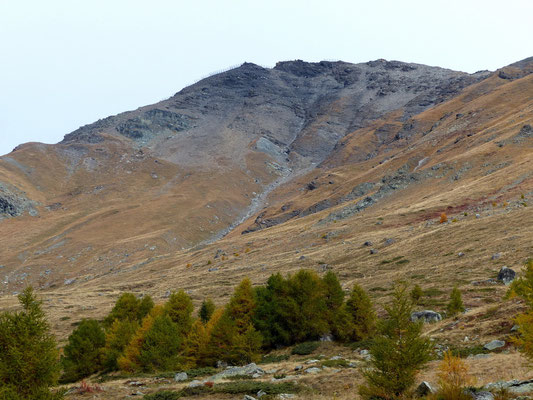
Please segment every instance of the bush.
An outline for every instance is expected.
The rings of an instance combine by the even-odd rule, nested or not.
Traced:
[[[410,293],[411,300],[412,300],[414,304],[418,304],[418,303],[423,295],[423,292],[420,286],[418,284],[414,286]]]
[[[260,361],[260,364],[278,363],[284,361],[288,360],[290,358],[289,355],[285,354],[277,355],[269,354],[267,355],[263,355]]]
[[[439,221],[442,225],[442,223],[446,223],[448,221],[448,217],[447,217],[446,213],[443,212],[442,214],[441,212],[440,221]]]
[[[407,293],[407,288],[403,285],[396,285],[394,290],[392,304],[386,307],[387,318],[379,323],[378,332],[370,347],[370,368],[366,369],[363,373],[367,383],[359,388],[360,395],[365,399],[402,399],[409,395],[415,382],[415,378],[420,369],[430,360],[432,347],[429,338],[422,336],[422,322],[416,323],[409,320],[414,307]]]
[[[31,286],[17,296],[22,307],[22,311],[16,312],[4,312],[0,314],[0,399],[21,400],[27,399],[38,400],[62,399],[62,393],[52,394],[49,389],[57,383],[60,367],[56,341],[50,333],[49,325],[42,310],[42,302],[37,299]]]
[[[317,342],[303,342],[293,347],[291,354],[296,355],[307,355],[311,354],[315,351],[317,350],[321,343]]]
[[[447,309],[448,315],[453,316],[465,310],[463,303],[461,294],[460,290],[456,287],[451,291],[450,301],[447,306]]]
[[[142,398],[145,400],[176,400],[182,397],[179,392],[171,391],[161,391],[156,393],[147,395]]]
[[[106,338],[104,332],[96,320],[83,320],[68,338],[68,343],[64,349],[64,354],[61,359],[64,372],[61,381],[64,382],[74,382],[91,375],[98,371],[102,368],[103,354],[103,350]]]

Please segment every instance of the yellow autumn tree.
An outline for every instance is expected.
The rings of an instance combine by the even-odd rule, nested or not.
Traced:
[[[438,377],[438,382],[440,387],[436,397],[443,400],[466,400],[470,399],[470,395],[465,392],[465,388],[472,386],[475,382],[474,378],[469,374],[467,365],[460,357],[456,357],[449,351],[444,354],[444,356],[439,366]]]
[[[124,350],[124,352],[122,356],[117,359],[118,366],[122,371],[133,372],[141,369],[140,355],[146,334],[152,327],[156,317],[163,314],[163,308],[160,306],[155,306],[152,310],[143,320],[141,326],[133,336],[131,340]]]

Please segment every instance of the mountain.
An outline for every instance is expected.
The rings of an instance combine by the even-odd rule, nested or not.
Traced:
[[[417,64],[380,60],[363,63],[286,61],[268,69],[249,63],[200,81],[164,101],[103,119],[70,133],[57,145],[26,143],[0,159],[0,225],[3,238],[0,250],[1,305],[14,304],[10,294],[31,283],[48,294],[58,332],[67,333],[65,304],[88,318],[107,310],[118,291],[148,292],[160,299],[170,289],[185,288],[198,303],[208,294],[222,302],[239,278],[249,275],[255,283],[263,282],[270,273],[305,268],[336,270],[346,287],[356,280],[376,294],[389,290],[392,281],[405,278],[430,286],[453,282],[465,285],[494,276],[503,263],[516,268],[531,254],[531,210],[526,205],[533,195],[533,59],[529,58],[493,72],[485,71],[470,74]],[[479,305],[493,294],[472,289],[468,304]],[[448,214],[449,224],[437,223],[442,212]]]

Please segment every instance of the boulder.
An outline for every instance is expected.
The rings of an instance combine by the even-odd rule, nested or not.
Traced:
[[[370,241],[366,241],[365,243],[364,241],[364,246],[365,246],[369,247],[373,245],[374,244]]]
[[[252,363],[241,367],[229,367],[223,371],[214,375],[208,379],[211,381],[214,381],[223,379],[227,379],[229,377],[240,375],[246,375],[252,377],[258,377],[266,373],[259,367],[254,363]]]
[[[255,400],[257,399],[249,395],[244,395],[243,400]]]
[[[533,379],[529,380],[521,381],[517,380],[505,381],[501,381],[493,383],[490,383],[484,386],[484,390],[497,390],[506,389],[512,393],[519,394],[528,393],[533,391]]]
[[[174,379],[176,382],[180,382],[184,381],[188,379],[188,376],[186,372],[175,373]]]
[[[370,252],[370,254],[378,254],[378,250],[374,249],[371,249]]]
[[[416,397],[426,397],[431,394],[435,392],[435,390],[428,382],[424,381],[416,388],[415,393]]]
[[[492,341],[484,345],[484,349],[491,351],[505,346],[506,342],[501,340],[492,340]]]
[[[497,279],[502,282],[506,285],[508,285],[514,280],[516,276],[516,272],[508,267],[504,266],[500,270],[498,274],[498,278]]]
[[[309,368],[304,371],[309,374],[315,374],[321,372],[322,370],[321,368],[313,367]]]
[[[189,388],[193,388],[203,386],[203,382],[198,380],[194,380],[190,382],[188,386]]]
[[[413,312],[411,315],[411,321],[416,322],[420,320],[421,320],[425,323],[432,323],[437,322],[442,320],[442,317],[440,313],[430,310],[423,310],[425,311]]]

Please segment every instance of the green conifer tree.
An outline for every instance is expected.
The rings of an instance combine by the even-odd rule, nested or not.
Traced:
[[[176,325],[177,324],[180,335],[184,337],[188,334],[191,328],[193,320],[192,317],[192,313],[194,308],[190,297],[182,290],[171,294],[164,307],[164,311]]]
[[[423,291],[419,285],[417,283],[413,288],[410,293],[411,300],[412,300],[414,304],[418,304],[423,295]]]
[[[143,372],[164,371],[170,371],[178,369],[184,361],[180,358],[179,354],[183,347],[184,338],[180,331],[180,327],[166,314],[162,314],[155,317],[152,325],[145,335],[140,349],[140,353],[138,359]]]
[[[199,313],[199,317],[204,324],[206,324],[209,320],[213,314],[216,308],[214,303],[211,299],[207,299],[202,302]]]
[[[68,338],[68,343],[64,349],[64,354],[61,359],[63,370],[62,382],[74,382],[91,375],[102,369],[103,359],[104,354],[103,349],[105,345],[105,334],[99,324],[96,320],[83,320]]]
[[[327,320],[330,327],[330,331],[334,333],[337,329],[338,319],[337,317],[343,305],[345,294],[335,273],[328,271],[322,279],[325,288],[326,316]]]
[[[22,307],[22,311],[16,312],[4,312],[0,314],[0,398],[12,400],[49,400],[62,398],[61,393],[53,394],[49,388],[57,383],[60,370],[59,358],[56,341],[50,332],[50,328],[42,308],[42,302],[37,299],[31,286],[22,292],[18,297]]]
[[[450,301],[447,306],[447,311],[449,316],[453,316],[465,310],[463,303],[461,294],[460,290],[456,287],[455,286],[451,293],[450,300]]]
[[[432,352],[432,346],[429,338],[422,336],[422,323],[413,323],[410,318],[413,307],[412,303],[407,293],[407,288],[403,285],[396,285],[393,294],[392,304],[386,307],[387,317],[378,323],[378,334],[374,337],[370,350],[370,367],[363,372],[367,383],[359,388],[359,392],[364,399],[375,399],[394,400],[408,398],[415,382],[415,378],[420,369],[430,360]]]
[[[360,341],[369,337],[375,332],[376,324],[376,315],[371,300],[363,288],[356,284],[355,283],[345,306],[345,310],[349,317],[349,322],[346,324],[344,329],[348,329],[347,335],[347,339],[354,341]]]
[[[117,300],[112,310],[104,320],[103,324],[106,329],[111,326],[116,319],[120,321],[126,320],[133,321],[141,321],[142,319],[140,311],[140,302],[133,293],[123,293]]]

